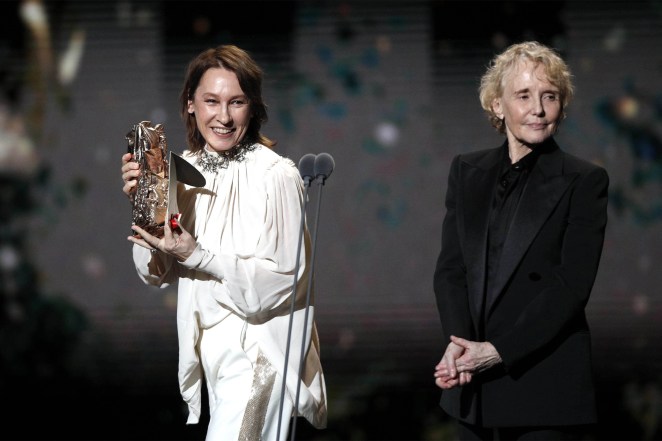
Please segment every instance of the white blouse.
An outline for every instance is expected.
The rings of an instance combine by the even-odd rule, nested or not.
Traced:
[[[290,311],[302,211],[303,183],[294,162],[257,143],[254,150],[246,151],[243,161],[230,160],[227,167],[215,172],[204,172],[196,163],[197,156],[185,151],[183,157],[197,167],[205,176],[206,186],[199,188],[178,183],[178,204],[181,214],[180,225],[197,239],[198,244],[194,252],[186,261],[178,263],[172,256],[159,252],[154,253],[136,244],[133,248],[133,256],[138,274],[146,284],[162,287],[178,282],[177,318],[179,345],[179,380],[181,393],[189,408],[188,425],[199,422],[201,405],[202,369],[196,349],[201,329],[212,327],[230,314],[236,314],[253,327],[260,349],[283,378]],[[298,413],[319,429],[326,426],[326,396],[325,383],[319,357],[319,346],[314,319],[314,303],[312,299],[306,326],[306,359],[299,391]],[[299,378],[299,361],[309,274],[310,240],[307,231],[300,252],[296,291],[297,307],[293,317],[292,339],[287,370],[287,388],[293,403]]]

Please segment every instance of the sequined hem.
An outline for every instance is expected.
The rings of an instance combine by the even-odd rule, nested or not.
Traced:
[[[241,441],[251,441],[260,440],[265,421],[266,414],[276,377],[276,370],[260,350],[255,365],[253,383],[251,389],[250,397],[246,407],[238,439]]]

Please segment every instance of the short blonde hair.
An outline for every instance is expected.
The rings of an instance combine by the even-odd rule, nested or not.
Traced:
[[[566,63],[555,50],[535,41],[529,41],[509,46],[504,52],[493,58],[481,80],[479,90],[479,96],[481,104],[486,113],[491,124],[500,133],[505,133],[505,122],[497,116],[492,108],[494,100],[502,96],[504,88],[504,79],[520,61],[527,60],[543,65],[549,81],[559,89],[561,104],[561,120],[566,117],[565,110],[573,97],[574,89],[571,79],[572,75]]]

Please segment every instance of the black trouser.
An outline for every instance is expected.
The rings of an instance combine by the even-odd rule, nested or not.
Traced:
[[[565,441],[580,440],[583,433],[584,426],[515,427],[497,428],[484,428],[468,424],[462,422],[458,422],[458,436],[460,441],[503,441],[507,440],[536,441]]]

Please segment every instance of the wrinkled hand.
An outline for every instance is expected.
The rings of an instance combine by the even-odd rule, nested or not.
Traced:
[[[165,222],[164,229],[164,236],[161,238],[151,235],[141,228],[135,225],[131,227],[133,231],[137,233],[140,237],[129,236],[128,240],[145,248],[152,250],[158,250],[173,256],[181,262],[185,261],[193,252],[197,245],[196,240],[185,230],[180,225],[173,231],[170,227],[169,222]]]
[[[122,174],[122,178],[124,185],[122,189],[125,194],[130,198],[132,197],[136,190],[140,173],[140,165],[136,162],[131,160],[133,155],[131,153],[127,153],[122,156],[122,165],[121,170]]]
[[[474,342],[462,338],[451,336],[451,341],[464,349],[464,353],[460,358],[455,361],[459,372],[467,372],[478,373],[486,370],[502,362],[502,360],[495,347],[489,342]]]
[[[456,386],[470,383],[472,376],[470,372],[459,372],[457,366],[457,361],[465,351],[463,347],[452,342],[450,342],[440,362],[435,367],[434,378],[435,376],[435,384],[442,389],[450,389]]]
[[[474,374],[484,371],[498,364],[502,361],[500,356],[493,345],[489,342],[474,342],[459,337],[451,336],[451,341],[448,346],[445,353],[440,362],[435,368],[435,382],[441,389],[449,389],[456,386],[466,384],[470,382]]]

